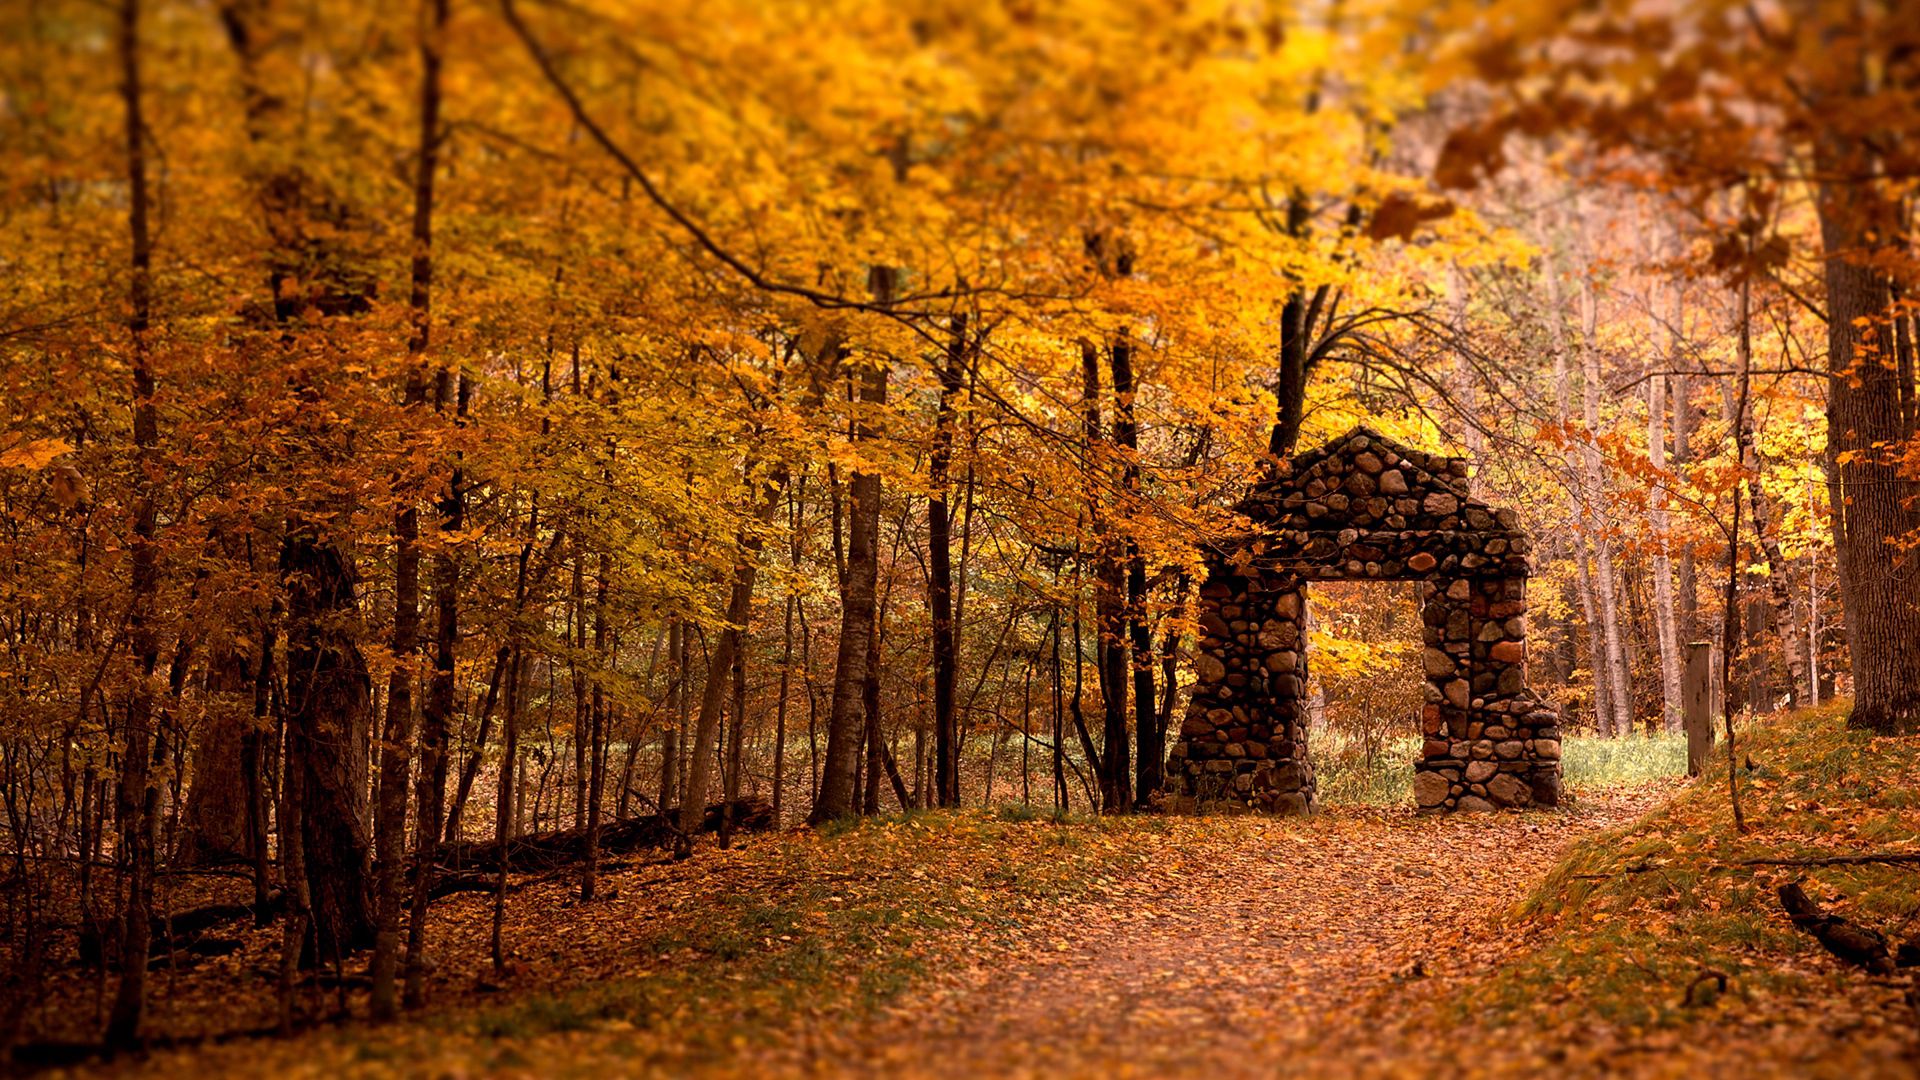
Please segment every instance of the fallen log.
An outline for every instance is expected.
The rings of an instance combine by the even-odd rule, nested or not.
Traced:
[[[587,831],[581,827],[519,837],[508,842],[506,848],[513,871],[547,870],[586,858]],[[602,855],[670,845],[679,834],[675,815],[656,814],[608,823],[601,827],[599,849]],[[460,843],[440,849],[439,858],[444,865],[463,871],[498,869],[502,847],[497,841]],[[772,805],[762,799],[744,799],[733,802],[733,828],[739,832],[761,832],[773,828]],[[717,831],[725,804],[712,804],[705,811],[700,832]]]
[[[275,889],[263,910],[252,903],[215,903],[172,914],[151,916],[149,939],[149,960],[163,960],[174,952],[193,952],[196,946],[214,930],[245,918],[263,922],[276,917],[284,904],[284,893]],[[77,957],[82,966],[97,967],[119,962],[122,926],[117,919],[94,917],[82,921],[77,928]]]
[[[1858,966],[1875,975],[1891,975],[1896,970],[1886,937],[1879,932],[1826,912],[1795,882],[1779,887],[1779,899],[1796,927],[1813,935],[1832,954],[1843,961]]]
[[[192,952],[196,943],[210,931],[247,917],[263,921],[277,916],[284,905],[284,893],[274,890],[263,913],[252,902],[212,904],[152,919],[150,957],[164,958],[172,951]],[[445,875],[433,884],[433,898],[464,892],[490,892],[497,886],[487,873],[497,871],[500,846],[496,841],[445,846],[439,851]],[[508,843],[513,871],[551,871],[586,858],[586,829],[569,829],[519,837]],[[600,844],[601,856],[669,845],[678,834],[677,816],[655,814],[602,825]],[[80,927],[80,960],[89,966],[97,966],[118,956],[118,925],[111,920],[99,919]],[[762,799],[744,799],[733,802],[734,829],[747,833],[768,831],[774,823],[771,804]],[[724,804],[709,805],[700,832],[717,832]]]

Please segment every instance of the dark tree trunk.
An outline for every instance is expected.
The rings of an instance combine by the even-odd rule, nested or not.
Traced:
[[[1903,415],[1899,372],[1889,358],[1892,282],[1874,261],[1901,232],[1898,207],[1875,186],[1869,151],[1849,137],[1830,130],[1818,140],[1821,173],[1839,178],[1820,185],[1817,204],[1825,252],[1829,347],[1828,450],[1832,488],[1833,521],[1848,644],[1855,680],[1855,699],[1848,727],[1884,734],[1910,734],[1920,731],[1920,586],[1920,557],[1897,544],[1920,529],[1914,482],[1902,478],[1886,447],[1898,445],[1912,433]]]
[[[730,848],[733,835],[733,805],[738,798],[741,785],[744,751],[745,727],[746,685],[745,649],[743,645],[735,649],[730,672],[732,699],[725,750],[722,781],[723,799],[722,817],[717,839],[721,849]]]
[[[1136,778],[1134,794],[1136,806],[1144,808],[1164,784],[1164,734],[1159,727],[1154,667],[1155,659],[1147,610],[1147,577],[1145,560],[1136,537],[1128,536],[1125,544],[1126,566],[1125,616],[1132,675],[1136,749]],[[1112,343],[1109,352],[1115,402],[1113,436],[1122,456],[1123,489],[1129,501],[1142,499],[1135,398],[1137,393],[1132,363],[1133,347],[1124,336]],[[1139,512],[1137,506],[1127,506],[1129,516]]]
[[[953,618],[953,592],[949,468],[967,340],[967,316],[960,312],[953,316],[945,362],[940,369],[941,393],[929,464],[930,496],[928,522],[929,562],[929,601],[931,613],[934,732],[934,780],[935,804],[945,808],[959,805],[955,684],[957,664],[956,633]]]
[[[512,651],[507,673],[502,726],[502,751],[497,784],[495,818],[495,840],[502,853],[497,867],[493,898],[490,943],[490,955],[494,973],[503,974],[508,970],[504,943],[505,901],[510,870],[510,842],[517,836],[518,809],[516,785],[522,782],[518,770],[520,715],[524,695],[526,651],[517,645]]]
[[[684,687],[686,664],[683,621],[675,617],[669,624],[669,681],[667,691],[667,711],[671,721],[664,726],[658,808],[664,813],[678,806],[677,783],[679,768],[679,753],[685,720]]]
[[[280,570],[288,592],[287,673],[288,725],[286,757],[288,771],[298,771],[303,800],[301,832],[317,952],[311,960],[330,961],[372,944],[375,928],[366,825],[366,740],[370,706],[370,683],[366,664],[346,624],[355,611],[353,571],[336,545],[321,538],[313,526],[293,521],[283,542]]]
[[[586,855],[581,884],[582,902],[595,899],[602,818],[602,804],[606,765],[607,706],[602,675],[609,669],[607,600],[611,567],[611,557],[603,552],[600,557],[596,585],[594,616],[594,646],[596,661],[596,672],[591,694],[590,723],[587,735],[589,778],[586,791],[587,809],[585,817]]]
[[[865,722],[865,736],[866,758],[863,776],[864,784],[862,811],[869,816],[880,813],[880,784],[883,767],[883,735],[879,689],[880,637],[878,624],[883,615],[876,614],[876,628],[868,638],[865,674],[861,688],[861,707]]]
[[[413,718],[414,661],[419,639],[419,520],[417,507],[409,499],[396,511],[393,529],[395,541],[394,614],[392,637],[393,667],[389,679],[386,717],[380,746],[379,797],[375,828],[379,867],[375,884],[376,940],[371,966],[370,1012],[375,1020],[391,1019],[398,1011],[397,977],[400,957],[401,880],[404,873],[407,800]],[[406,412],[417,417],[425,410],[428,380],[423,361],[431,340],[432,252],[432,221],[439,138],[441,47],[449,0],[426,0],[431,15],[418,43],[422,66],[410,268],[410,360],[404,393]]]
[[[267,775],[271,748],[278,740],[273,714],[274,695],[273,690],[274,651],[277,632],[276,612],[269,612],[261,621],[259,652],[252,682],[252,723],[242,741],[243,774],[245,785],[249,859],[252,866],[256,920],[263,926],[267,920],[270,895],[269,806]]]
[[[1673,376],[1672,464],[1675,472],[1684,476],[1688,466],[1693,463],[1692,432],[1699,426],[1700,418],[1692,399],[1692,380],[1690,375],[1684,373]],[[1698,577],[1695,556],[1691,545],[1683,545],[1678,556],[1676,570],[1676,599],[1679,641],[1686,642],[1697,640],[1702,631],[1698,609]]]
[[[433,583],[435,618],[434,676],[422,708],[417,776],[415,872],[410,914],[403,999],[406,1007],[414,1010],[426,1004],[426,929],[432,877],[445,804],[448,763],[448,738],[455,707],[455,666],[458,635],[458,565],[451,553],[443,549],[433,557]],[[464,529],[464,476],[456,467],[440,501],[440,529],[444,536]],[[442,372],[437,400],[445,407],[449,374]],[[460,380],[458,415],[465,416],[465,379]]]
[[[160,580],[154,477],[159,473],[156,385],[148,339],[151,322],[151,260],[139,42],[140,0],[123,0],[119,6],[117,49],[121,69],[125,163],[129,182],[128,227],[130,246],[127,329],[130,341],[132,422],[134,443],[133,502],[128,639],[133,667],[116,806],[120,830],[118,857],[124,867],[125,897],[121,935],[121,972],[104,1038],[110,1047],[130,1047],[138,1041],[146,1000],[146,974],[151,930],[159,788],[153,781],[152,762],[166,760],[165,737],[154,735],[152,681],[159,649],[154,619]]]
[[[374,927],[371,864],[365,812],[370,687],[368,673],[352,629],[354,572],[347,554],[316,523],[325,518],[344,518],[350,508],[334,497],[303,497],[304,506],[290,514],[280,550],[280,572],[287,601],[286,731],[283,790],[291,787],[303,801],[295,814],[310,897],[312,960],[334,959],[372,942]],[[377,282],[357,244],[362,228],[348,204],[303,170],[295,153],[281,153],[301,136],[283,94],[283,66],[292,50],[262,5],[223,3],[218,10],[238,65],[247,143],[273,165],[251,177],[267,238],[266,289],[270,329],[288,345],[306,320],[351,317],[371,310]],[[320,391],[294,363],[303,450],[326,462],[338,459],[337,432],[315,418],[325,415]],[[290,825],[283,809],[282,848]]]
[[[496,651],[487,689],[483,697],[473,743],[458,775],[452,803],[443,832],[443,843],[451,845],[464,840],[464,810],[484,759],[484,752],[490,735],[493,716],[512,653],[511,646],[501,645]]]
[[[251,708],[254,673],[250,658],[238,648],[223,648],[209,662],[205,686],[213,708],[195,743],[192,756],[192,781],[182,813],[182,835],[174,857],[179,865],[210,865],[242,861],[250,853],[249,776],[248,743],[253,731]]]
[[[740,554],[735,566],[727,610],[728,626],[719,633],[710,656],[692,743],[689,749],[686,785],[681,801],[681,832],[675,844],[675,858],[683,859],[691,855],[693,841],[706,800],[726,694],[733,671],[735,656],[742,647],[742,637],[749,620],[763,533],[777,511],[783,491],[779,479],[766,484],[755,509],[756,525],[741,532]],[[745,471],[752,476],[753,468],[751,462]]]
[[[1276,390],[1278,414],[1270,437],[1269,452],[1276,460],[1290,457],[1295,451],[1303,422],[1306,391],[1310,373],[1309,343],[1311,326],[1309,298],[1303,290],[1294,289],[1283,303],[1280,324],[1279,369]],[[1287,203],[1286,232],[1298,238],[1305,232],[1309,221],[1305,200],[1296,196]]]
[[[1096,767],[1101,787],[1101,812],[1114,814],[1131,808],[1130,750],[1127,711],[1127,632],[1124,599],[1126,586],[1125,561],[1110,537],[1098,495],[1097,475],[1106,472],[1106,447],[1101,431],[1100,394],[1100,368],[1097,349],[1090,343],[1082,343],[1083,405],[1088,467],[1095,475],[1089,477],[1088,497],[1095,548],[1096,670],[1102,694],[1103,716],[1101,756]]]

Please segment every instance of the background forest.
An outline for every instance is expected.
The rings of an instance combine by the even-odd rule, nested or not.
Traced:
[[[0,1042],[10,1041],[65,940],[103,966],[107,1042],[139,1038],[176,870],[228,866],[251,882],[253,911],[285,911],[280,1025],[293,1027],[301,967],[367,950],[373,1015],[428,999],[432,904],[460,889],[492,893],[492,963],[505,969],[516,837],[566,846],[568,889],[593,900],[604,837],[645,828],[687,857],[700,833],[1009,802],[1060,814],[1151,810],[1181,716],[1205,556],[1240,527],[1231,508],[1263,465],[1364,424],[1412,447],[1470,458],[1475,497],[1516,510],[1535,538],[1530,680],[1577,729],[1602,738],[1677,732],[1686,643],[1712,641],[1732,714],[1851,698],[1848,724],[1885,735],[1920,731],[1920,414],[1913,186],[1920,155],[1920,17],[1898,2],[1307,3],[543,0],[22,0],[0,6],[0,728],[8,963]],[[1421,710],[1418,621],[1406,586],[1316,589],[1316,754],[1402,768]],[[1335,798],[1383,798],[1364,776]]]

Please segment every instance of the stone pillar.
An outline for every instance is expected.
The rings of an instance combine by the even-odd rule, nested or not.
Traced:
[[[1170,810],[1304,814],[1312,808],[1315,782],[1306,747],[1304,616],[1303,586],[1300,578],[1285,572],[1251,570],[1241,574],[1217,564],[1201,593],[1200,635],[1195,662],[1197,679],[1186,716],[1168,760]]]
[[[1421,761],[1416,763],[1415,798],[1422,811],[1445,811],[1558,805],[1560,788],[1558,716],[1527,689],[1525,642],[1527,627],[1524,576],[1458,578],[1423,585],[1424,667],[1429,681]]]

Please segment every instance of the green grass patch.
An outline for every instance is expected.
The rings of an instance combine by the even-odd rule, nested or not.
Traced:
[[[1686,740],[1683,734],[1633,734],[1614,738],[1575,736],[1564,739],[1562,763],[1564,784],[1573,789],[1641,784],[1684,775],[1686,768]]]
[[[1421,740],[1410,736],[1391,737],[1370,750],[1360,739],[1332,730],[1318,735],[1312,745],[1318,798],[1323,805],[1412,805],[1412,762],[1418,756]],[[1573,792],[1616,786],[1644,784],[1684,775],[1686,762],[1684,735],[1632,735],[1615,738],[1576,735],[1563,739],[1563,768],[1566,787]]]

